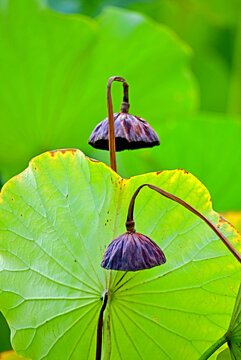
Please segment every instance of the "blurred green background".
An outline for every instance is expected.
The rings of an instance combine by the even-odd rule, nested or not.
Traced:
[[[113,75],[124,76],[130,85],[130,112],[145,118],[159,134],[161,145],[157,148],[122,152],[117,155],[118,171],[123,178],[146,172],[166,169],[183,168],[198,177],[210,190],[215,211],[228,212],[229,221],[240,219],[241,201],[240,187],[241,181],[241,62],[241,12],[239,0],[144,0],[140,1],[126,0],[93,1],[89,0],[2,0],[0,4],[0,117],[1,124],[0,139],[0,180],[2,184],[25,168],[31,158],[44,151],[60,148],[79,148],[87,155],[109,163],[108,152],[94,150],[88,144],[88,138],[96,124],[107,116],[106,101],[106,86],[108,78]],[[2,317],[0,323],[0,351],[10,348],[8,327]],[[114,83],[112,92],[115,112],[118,112],[122,97],[122,86]]]

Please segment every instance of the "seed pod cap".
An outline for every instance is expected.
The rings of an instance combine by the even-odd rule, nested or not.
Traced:
[[[154,130],[147,121],[137,116],[132,115],[126,112],[120,112],[114,114],[115,135],[116,147],[116,151],[120,151],[128,149],[134,149],[151,147],[161,144],[158,136]],[[108,128],[108,118],[106,118],[96,126],[91,135],[88,143],[95,148],[105,150],[109,149],[108,137],[109,139]]]
[[[166,259],[164,253],[156,243],[146,236],[142,234],[136,232],[130,233],[131,232],[126,232],[112,241],[109,245],[105,253],[102,261],[101,266],[107,269],[126,271],[136,271],[151,268],[165,263]]]

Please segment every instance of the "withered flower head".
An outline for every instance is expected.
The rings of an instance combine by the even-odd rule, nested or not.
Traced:
[[[101,266],[107,269],[126,271],[136,271],[151,268],[165,263],[166,259],[164,254],[157,244],[145,235],[135,232],[126,232],[126,233],[118,237],[111,242],[108,247],[105,253]]]
[[[121,151],[127,149],[134,149],[151,147],[161,144],[158,136],[151,126],[143,119],[137,116],[132,115],[125,112],[114,113],[115,139],[116,151]],[[106,118],[96,126],[91,135],[89,139],[89,144],[95,148],[104,150],[108,150],[109,148],[108,118]]]

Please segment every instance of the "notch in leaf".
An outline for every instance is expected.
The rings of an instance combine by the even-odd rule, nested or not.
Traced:
[[[129,102],[128,90],[129,86],[123,77],[114,76],[109,79],[107,86],[107,95],[108,117],[98,124],[93,131],[89,139],[88,143],[95,148],[106,150],[110,149],[111,167],[116,171],[115,151],[121,151],[127,149],[135,149],[151,147],[161,144],[158,136],[152,127],[143,119],[137,116],[132,115],[128,113],[130,105]],[[113,81],[119,81],[123,83],[123,88],[124,94],[120,112],[114,114],[111,96],[111,86]]]
[[[181,199],[151,184],[143,184],[137,189],[131,199],[129,206],[126,224],[127,232],[113,240],[109,245],[104,255],[101,265],[106,269],[126,271],[134,271],[148,269],[162,264],[166,262],[165,255],[156,243],[146,236],[135,231],[135,224],[133,218],[135,199],[142,188],[146,186],[162,195],[163,196],[176,202],[183,206],[206,222],[209,227],[215,232],[241,264],[241,256],[217,227],[206,217],[187,203]]]

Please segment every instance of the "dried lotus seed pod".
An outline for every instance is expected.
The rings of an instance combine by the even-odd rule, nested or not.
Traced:
[[[135,149],[152,147],[160,144],[159,138],[155,131],[148,123],[148,122],[141,118],[127,113],[127,112],[114,113],[115,139],[116,151],[120,151],[128,149]],[[109,150],[108,117],[96,126],[91,135],[89,140],[89,144],[95,148],[105,150]]]
[[[123,271],[136,271],[140,270],[147,269],[164,264],[166,261],[165,255],[158,245],[145,235],[139,233],[133,232],[126,232],[112,241],[109,245],[104,255],[101,265],[103,267],[106,269],[118,270]]]

